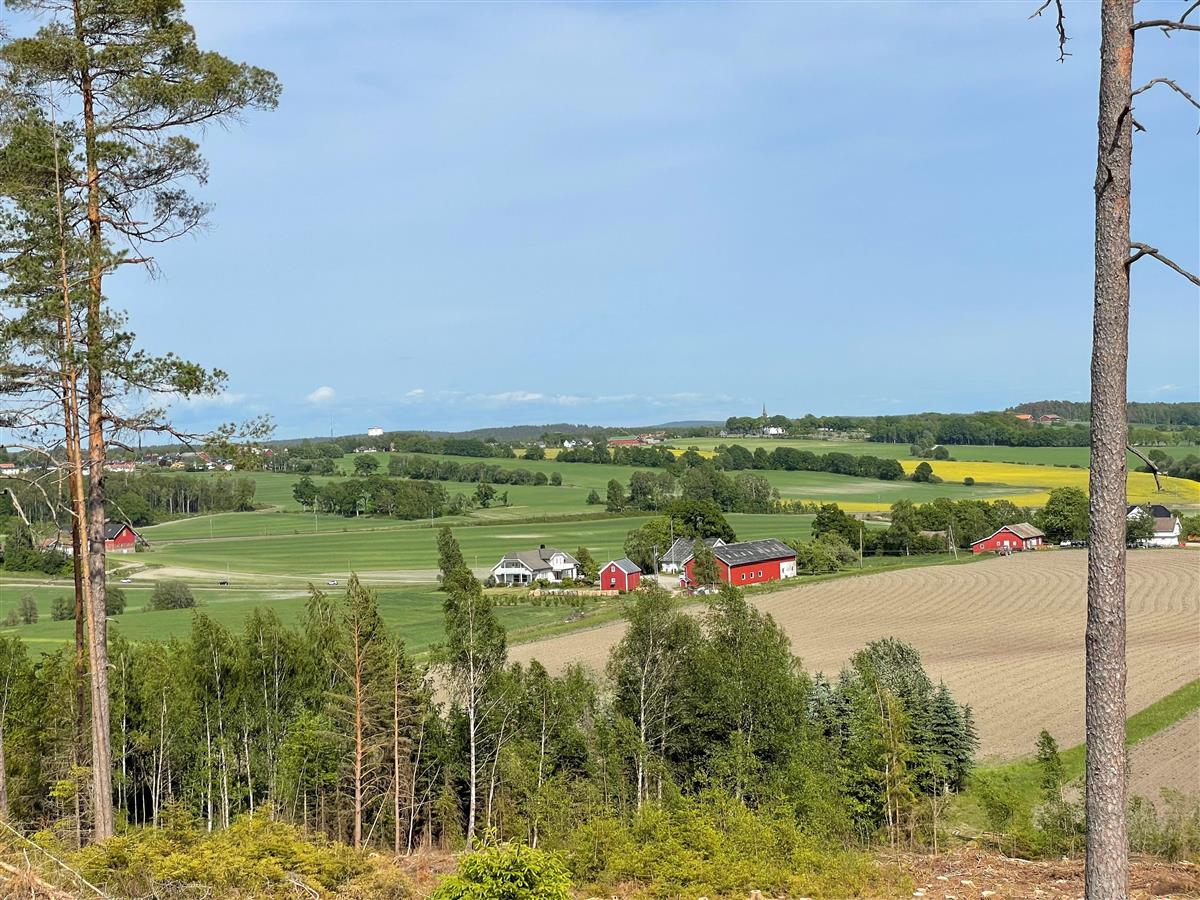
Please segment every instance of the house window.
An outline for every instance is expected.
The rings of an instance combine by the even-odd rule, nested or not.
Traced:
[[[760,579],[763,575],[763,570],[759,570],[758,573],[758,577],[760,577]]]
[[[614,577],[610,578],[610,585],[611,587],[615,587],[617,583],[617,580],[614,575]]]
[[[746,578],[746,573],[743,572],[741,575],[741,580],[745,580]]]

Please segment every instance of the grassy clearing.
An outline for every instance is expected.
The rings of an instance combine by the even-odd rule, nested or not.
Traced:
[[[1130,717],[1126,725],[1126,746],[1131,747],[1174,724],[1200,708],[1200,679],[1187,684]],[[1009,763],[980,769],[982,773],[1007,780],[1024,805],[1031,807],[1037,803],[1039,792],[1039,771],[1032,755]],[[987,826],[986,816],[977,795],[969,789],[955,799],[950,817],[971,829],[984,830]],[[1078,779],[1084,773],[1086,749],[1084,743],[1059,751],[1068,780]]]
[[[407,523],[403,526],[349,529],[344,531],[283,533],[267,536],[257,535],[225,540],[199,537],[192,540],[158,544],[150,552],[136,555],[140,563],[236,574],[265,574],[297,580],[318,576],[346,576],[350,571],[392,573],[417,570],[431,572],[436,566],[436,530],[423,523]],[[597,520],[501,523],[455,530],[467,562],[474,567],[489,567],[505,552],[544,544],[570,550],[586,545],[598,560],[621,555],[626,533],[646,523],[648,516]],[[772,537],[809,539],[812,516],[733,515],[728,519],[741,539]],[[386,520],[361,520],[387,525]]]
[[[380,612],[387,626],[401,636],[413,652],[423,652],[443,638],[442,594],[430,585],[379,588]],[[195,588],[200,611],[235,632],[241,631],[243,621],[256,607],[272,609],[286,625],[294,625],[301,621],[308,595],[306,590],[252,590],[232,588]],[[191,629],[193,610],[144,611],[151,590],[126,587],[129,603],[126,613],[110,620],[111,630],[133,641],[164,640],[185,634]],[[569,607],[537,606],[527,603],[497,608],[500,621],[509,631],[511,640],[518,641],[529,635],[541,635],[540,629],[559,627],[587,627],[616,605],[606,600],[591,603],[584,609],[584,617],[568,622],[572,611]],[[17,635],[35,648],[51,650],[73,640],[73,622],[49,620],[49,602],[62,591],[38,590],[39,605],[45,605],[43,616],[37,624],[2,630]],[[15,601],[9,599],[7,589],[0,611],[5,613]],[[335,593],[340,588],[324,588]]]

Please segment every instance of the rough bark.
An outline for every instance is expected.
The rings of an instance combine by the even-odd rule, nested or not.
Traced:
[[[89,248],[86,323],[88,353],[86,395],[89,473],[86,502],[87,510],[85,532],[81,535],[85,548],[85,600],[88,635],[92,717],[92,770],[93,840],[100,841],[114,835],[114,814],[112,804],[111,756],[106,617],[106,558],[104,536],[106,517],[104,466],[106,460],[102,321],[104,258],[96,125],[91,70],[85,54],[80,64],[80,82],[84,127]],[[84,44],[83,13],[78,0],[73,5],[76,38]]]
[[[1127,896],[1128,852],[1125,811],[1126,625],[1125,594],[1125,534],[1129,285],[1130,206],[1132,143],[1131,85],[1133,50],[1133,0],[1104,0],[1101,9],[1102,30],[1098,128],[1098,160],[1095,188],[1096,212],[1094,321],[1091,372],[1091,454],[1086,655],[1086,801],[1087,831],[1085,893],[1092,900],[1116,900]]]

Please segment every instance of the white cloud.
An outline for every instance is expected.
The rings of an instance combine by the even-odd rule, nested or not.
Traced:
[[[425,390],[421,388],[415,388],[408,391],[404,396],[408,398],[417,398],[422,396],[425,394]]]
[[[171,401],[171,406],[177,408],[200,409],[219,407],[230,407],[244,404],[247,399],[245,393],[236,393],[223,390],[214,394],[185,397],[180,396]]]
[[[540,393],[520,390],[516,390],[487,395],[483,395],[481,399],[499,403],[526,403],[542,401],[546,399],[544,394]]]
[[[1181,389],[1179,385],[1168,383],[1155,388],[1150,391],[1151,394],[1162,394],[1175,392]]]
[[[313,390],[306,398],[307,402],[317,405],[327,403],[333,400],[335,396],[335,392],[334,388],[327,385],[322,385]]]

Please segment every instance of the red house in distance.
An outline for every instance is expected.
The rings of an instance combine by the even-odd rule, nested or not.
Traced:
[[[720,580],[738,586],[760,583],[794,577],[797,573],[797,558],[795,550],[776,539],[765,539],[716,546],[712,547]],[[685,564],[687,583],[695,584],[694,569],[695,561],[694,554]]]
[[[105,547],[107,552],[126,553],[134,552],[136,545],[140,542],[144,543],[143,539],[127,524],[116,522],[108,522],[105,526]]]
[[[1045,533],[1028,523],[1018,523],[1011,525],[1003,526],[994,533],[971,544],[972,553],[995,552],[1004,554],[1016,551],[1031,550],[1043,545],[1045,541]]]
[[[606,563],[601,569],[599,575],[600,590],[609,591],[613,590],[626,592],[634,590],[639,586],[641,575],[641,568],[627,558],[622,558]]]

